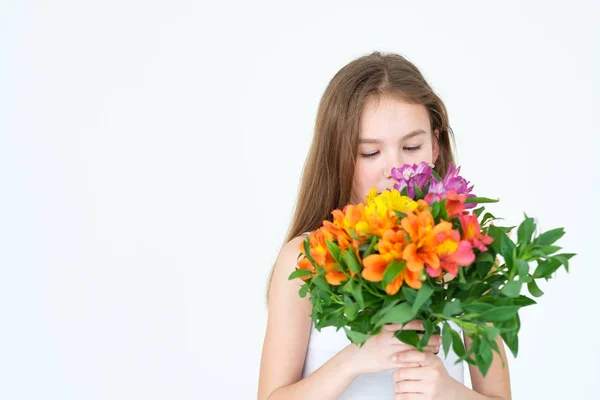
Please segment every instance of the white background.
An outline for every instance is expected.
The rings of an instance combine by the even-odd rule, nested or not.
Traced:
[[[255,399],[259,364],[266,319],[265,288],[267,277],[288,227],[320,97],[330,79],[346,62],[375,50],[398,52],[414,62],[446,103],[458,145],[458,161],[478,194],[502,200],[488,209],[505,218],[506,225],[518,224],[524,212],[539,219],[542,230],[564,226],[568,234],[559,242],[569,252],[576,252],[570,275],[563,271],[541,288],[547,292],[537,305],[522,311],[521,351],[510,363],[514,399],[589,399],[597,393],[600,352],[597,336],[599,191],[600,7],[598,1],[530,2],[324,2],[286,2],[111,1],[0,1],[0,399]]]

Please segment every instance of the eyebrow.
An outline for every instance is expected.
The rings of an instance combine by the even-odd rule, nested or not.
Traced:
[[[403,136],[401,139],[402,140],[408,139],[421,134],[426,133],[427,133],[425,130],[421,129],[417,129]],[[359,144],[368,143],[380,143],[380,140],[376,139],[364,138],[359,139]]]

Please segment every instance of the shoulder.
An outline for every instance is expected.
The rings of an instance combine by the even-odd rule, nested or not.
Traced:
[[[295,267],[298,255],[299,255],[302,244],[307,236],[308,238],[308,234],[302,234],[292,239],[283,246],[280,251],[276,263],[284,265],[288,268],[291,266]]]
[[[291,281],[288,280],[289,275],[296,269],[301,246],[304,240],[309,235],[303,234],[292,239],[282,246],[276,260],[272,277],[269,297],[274,294],[276,295],[282,288],[282,286],[289,289],[292,286],[297,288],[297,281],[295,285],[290,285]]]

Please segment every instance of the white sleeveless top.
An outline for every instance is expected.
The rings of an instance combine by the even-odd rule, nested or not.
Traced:
[[[344,332],[343,328],[336,332],[336,328],[331,326],[324,328],[319,332],[311,323],[311,331],[302,376],[304,378],[316,370],[337,353],[351,343]],[[393,399],[394,393],[392,375],[396,368],[379,373],[367,374],[358,376],[338,399],[343,400],[370,400]],[[450,349],[446,359],[442,347],[437,356],[442,360],[450,376],[459,382],[464,383],[464,367],[462,362],[455,365],[458,356]],[[450,321],[451,326],[462,335],[460,327]]]
[[[308,376],[345,347],[351,343],[342,328],[336,332],[336,328],[331,326],[324,328],[319,332],[311,322],[311,329],[308,347],[302,374],[302,378]],[[392,399],[395,393],[393,384],[392,375],[396,368],[379,373],[365,374],[357,377],[342,395],[337,399],[342,400],[371,400]],[[454,364],[458,357],[450,347],[447,358],[442,347],[437,355],[442,361],[450,376],[459,382],[464,384],[464,362]],[[462,336],[462,331],[456,323],[449,322],[452,327]]]

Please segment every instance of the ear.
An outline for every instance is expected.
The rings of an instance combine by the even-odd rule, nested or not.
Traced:
[[[433,149],[433,154],[432,159],[433,157],[432,163],[435,163],[439,155],[439,130],[436,128],[434,131],[435,138],[433,138],[432,143]]]

